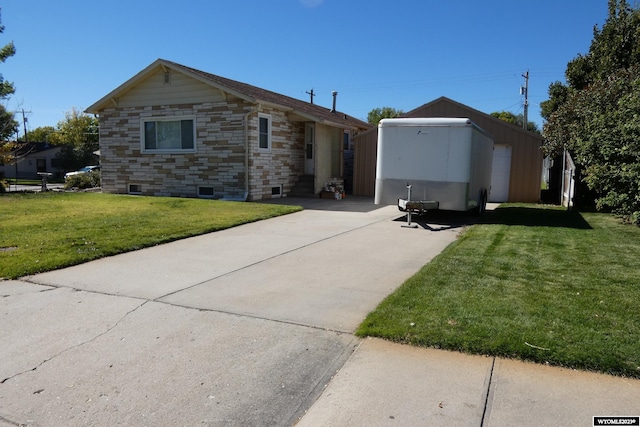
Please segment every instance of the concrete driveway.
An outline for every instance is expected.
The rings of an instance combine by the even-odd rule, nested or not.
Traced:
[[[361,342],[351,334],[361,321],[381,300],[455,239],[462,226],[458,219],[447,219],[415,228],[403,228],[397,208],[373,206],[371,199],[350,198],[343,200],[295,200],[308,206],[302,212],[96,261],[11,282],[0,282],[0,343],[0,424],[15,425],[294,425],[311,406],[337,371]]]

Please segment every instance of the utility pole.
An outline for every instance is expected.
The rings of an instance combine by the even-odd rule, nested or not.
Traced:
[[[523,128],[526,130],[528,127],[528,90],[529,74],[529,70],[527,70],[522,76],[525,80],[525,86],[521,88],[521,94],[524,95],[524,105],[523,124]]]
[[[306,93],[310,95],[310,103],[313,104],[314,102],[314,98],[315,94],[313,88],[309,91],[306,91]]]
[[[22,114],[24,130],[25,138],[25,143],[28,143],[27,124],[27,119],[25,115],[25,113],[31,113],[31,111],[29,111],[25,112],[23,108],[22,110]]]

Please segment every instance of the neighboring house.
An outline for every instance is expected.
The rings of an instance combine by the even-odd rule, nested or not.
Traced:
[[[494,140],[493,172],[489,202],[539,202],[541,194],[543,154],[541,150],[543,138],[539,135],[503,121],[445,97],[441,97],[403,115],[403,117],[445,117],[468,118],[492,136]],[[355,146],[353,195],[373,196],[375,189],[375,179],[377,136],[377,127],[354,137]]]
[[[56,156],[61,151],[62,146],[43,143],[20,143],[16,150],[13,151],[9,154],[16,160],[6,163],[0,163],[0,178],[15,179],[16,177],[20,179],[40,179],[39,173],[50,173],[55,176],[60,177],[64,174],[63,170],[57,167],[57,161]]]
[[[223,198],[241,200],[259,200],[301,193],[318,194],[329,179],[343,176],[343,144],[346,133],[353,135],[372,126],[338,111],[330,109],[164,60],[158,59],[126,82],[88,108],[85,112],[99,115],[102,192],[169,196]]]

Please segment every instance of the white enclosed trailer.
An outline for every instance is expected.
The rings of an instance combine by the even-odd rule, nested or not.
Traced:
[[[420,213],[434,209],[457,211],[466,211],[475,209],[480,213],[484,212],[491,184],[493,149],[493,138],[467,118],[395,118],[380,120],[378,135],[375,192],[375,204],[398,204],[399,210]]]

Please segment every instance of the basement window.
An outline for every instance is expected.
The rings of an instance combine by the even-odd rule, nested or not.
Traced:
[[[198,189],[198,197],[203,198],[214,198],[215,194],[214,192],[214,188],[211,186],[199,186]]]
[[[271,193],[272,197],[282,197],[282,185],[278,185],[280,186],[275,186],[271,187]]]
[[[138,184],[129,184],[128,187],[128,193],[131,194],[138,195],[142,194],[142,186]]]

